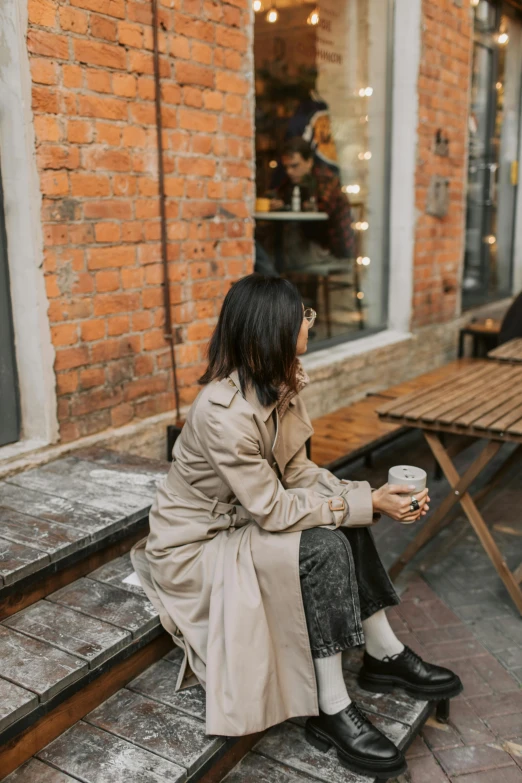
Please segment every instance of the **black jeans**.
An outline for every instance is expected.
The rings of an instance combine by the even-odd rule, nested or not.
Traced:
[[[335,530],[319,527],[302,531],[299,556],[301,588],[312,654],[314,658],[331,656],[341,651],[365,643],[361,621],[369,617],[382,608],[398,604],[399,599],[381,562],[370,528],[339,528]]]

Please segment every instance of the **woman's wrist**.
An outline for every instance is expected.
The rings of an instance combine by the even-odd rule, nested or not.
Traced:
[[[371,496],[372,498],[373,513],[380,513],[380,508],[378,504],[378,490],[372,490]]]

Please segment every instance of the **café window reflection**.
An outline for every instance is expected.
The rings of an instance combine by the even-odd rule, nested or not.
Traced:
[[[388,101],[390,93],[389,42],[392,3],[387,0],[320,0],[315,4],[300,0],[256,0],[253,5],[255,13],[254,49],[256,106],[256,272],[287,277],[298,285],[306,305],[319,313],[311,335],[312,343],[344,339],[386,325],[388,175]]]

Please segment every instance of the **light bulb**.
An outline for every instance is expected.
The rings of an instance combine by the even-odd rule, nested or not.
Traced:
[[[373,93],[373,88],[369,87],[368,87],[366,88],[365,89],[365,93],[364,91],[365,96],[370,97]]]
[[[319,12],[317,8],[316,7],[309,15],[307,19],[307,24],[310,25],[314,26],[318,24],[319,22]]]
[[[273,23],[277,22],[278,18],[278,12],[275,8],[271,8],[268,13],[266,17],[266,19],[269,23]]]
[[[369,266],[370,264],[370,258],[368,257],[363,257],[362,260],[362,264],[365,266]]]
[[[481,0],[470,0],[470,5],[473,7],[477,7],[479,5],[480,1]]]
[[[360,223],[360,230],[362,231],[366,231],[369,227],[369,226],[368,222],[364,221]]]
[[[509,37],[507,33],[504,32],[499,34],[497,40],[500,46],[501,45],[505,45],[508,43]]]
[[[277,164],[278,165],[276,160],[271,160],[268,165],[269,165],[269,168],[273,169],[277,168]]]
[[[358,155],[358,159],[361,160],[370,160],[372,156],[372,154],[370,151],[366,151],[364,152],[360,152]]]
[[[496,88],[499,92],[502,88],[502,82],[498,81],[497,83],[496,81]]]
[[[357,184],[353,184],[355,185],[350,185],[346,186],[346,192],[349,193],[354,194],[358,194],[360,191],[360,186]]]
[[[362,300],[364,297],[364,293],[361,291],[360,290],[357,294],[357,298],[360,300]]]
[[[253,0],[253,8],[254,12],[258,13],[258,12],[262,11],[262,4],[261,0]]]
[[[357,257],[356,261],[358,265],[362,265],[362,261],[363,261],[362,257]]]

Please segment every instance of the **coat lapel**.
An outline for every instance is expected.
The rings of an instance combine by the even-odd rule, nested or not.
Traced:
[[[245,398],[262,421],[260,430],[262,441],[263,457],[271,451],[280,471],[282,477],[287,465],[292,458],[302,447],[314,432],[303,402],[298,395],[291,400],[282,420],[276,414],[276,435],[272,445],[266,425],[267,421],[275,409],[275,403],[265,407],[259,402],[255,389],[249,388],[246,393]],[[233,371],[229,376],[241,392],[241,388],[237,371]]]

